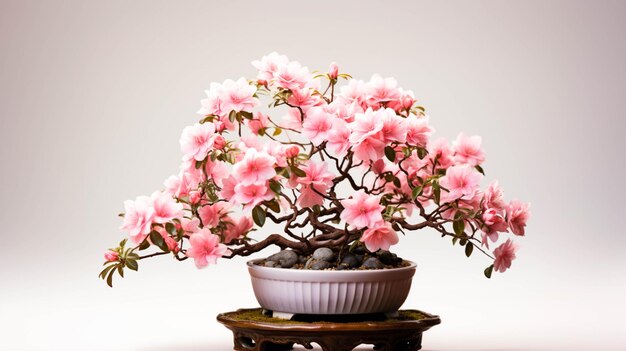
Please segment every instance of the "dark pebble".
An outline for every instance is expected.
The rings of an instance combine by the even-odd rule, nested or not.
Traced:
[[[380,269],[384,268],[384,264],[377,258],[375,257],[370,257],[360,266],[369,269]]]
[[[341,265],[345,265],[348,268],[355,268],[361,265],[361,261],[354,255],[348,254],[343,259],[341,263]]]
[[[314,251],[312,258],[319,261],[325,261],[329,262],[333,260],[334,256],[334,254],[332,250],[328,248],[319,248]]]
[[[378,258],[382,263],[386,265],[390,265],[394,266],[402,262],[401,258],[397,257],[397,255],[388,251],[379,251],[378,254]]]
[[[313,263],[310,268],[312,270],[321,270],[326,269],[331,267],[331,265],[329,262],[325,261],[317,261]]]
[[[290,268],[295,265],[298,261],[298,255],[294,251],[288,250],[283,250],[267,258],[267,260],[276,262],[283,268]]]

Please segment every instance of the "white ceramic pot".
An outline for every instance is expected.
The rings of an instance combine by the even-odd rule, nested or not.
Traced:
[[[389,313],[397,311],[407,298],[416,268],[416,264],[411,261],[409,266],[394,269],[372,270],[346,270],[342,271],[326,270],[311,270],[272,268],[256,265],[257,260],[248,261],[248,267],[255,295],[258,302],[265,309],[284,314],[342,314]]]

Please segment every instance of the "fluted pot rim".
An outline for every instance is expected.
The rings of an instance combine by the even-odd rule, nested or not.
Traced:
[[[414,276],[417,265],[414,261],[404,260],[410,264],[404,267],[366,270],[320,270],[298,269],[267,267],[255,264],[265,259],[260,259],[254,259],[247,262],[248,269],[252,277],[275,280],[296,281],[333,282],[348,281],[389,281],[405,279],[409,276]]]

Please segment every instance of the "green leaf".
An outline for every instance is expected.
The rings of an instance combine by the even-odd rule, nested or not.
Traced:
[[[413,187],[412,194],[412,198],[415,199],[421,194],[423,190],[423,186],[418,186],[414,188]]]
[[[152,243],[159,247],[162,251],[167,252],[169,252],[169,249],[163,238],[160,233],[156,231],[152,231],[149,236]]]
[[[111,265],[106,267],[99,275],[100,278],[105,279],[106,276],[108,272],[115,268],[117,265],[118,264],[113,264]]]
[[[390,146],[386,146],[384,150],[385,155],[389,160],[393,162],[395,161],[396,153],[394,149]]]
[[[393,177],[393,182],[394,186],[397,186],[395,187],[399,188],[401,187],[401,183],[399,178],[395,177]]]
[[[461,236],[464,234],[465,224],[465,223],[462,219],[458,219],[453,221],[453,228],[456,235]]]
[[[145,240],[140,244],[138,249],[141,251],[142,250],[144,250],[150,247],[150,243],[147,239],[143,239]]]
[[[132,259],[139,259],[140,256],[138,254],[134,253],[130,253],[125,257]]]
[[[297,177],[305,177],[306,175],[306,173],[302,170],[296,167],[297,166],[293,166],[292,165],[291,170]]]
[[[466,246],[465,247],[465,255],[468,257],[470,257],[473,251],[473,248],[474,246],[472,242],[468,242]]]
[[[484,274],[487,278],[491,278],[491,277],[493,270],[494,266],[492,265],[491,265],[484,270]]]
[[[240,111],[242,112],[239,112],[241,116],[242,116],[247,119],[253,119],[253,113],[245,111]]]
[[[422,148],[418,148],[417,150],[417,154],[420,159],[423,159],[428,153],[428,151],[426,149]]]
[[[433,188],[433,198],[436,204],[439,204],[440,202],[441,189],[440,188],[438,182],[433,182],[432,186]]]
[[[252,216],[255,223],[256,224],[260,227],[264,225],[266,218],[266,213],[264,209],[259,206],[256,206],[252,211]]]
[[[282,189],[282,188],[281,184],[277,181],[272,179],[272,180],[269,181],[269,186],[272,191],[277,194],[280,194]]]
[[[168,233],[172,235],[174,235],[176,232],[176,228],[174,224],[169,222],[165,224],[165,228]]]
[[[276,213],[280,213],[280,206],[277,201],[273,200],[271,201],[266,201],[265,203],[269,209]]]
[[[237,112],[233,110],[234,111],[230,111],[229,116],[229,118],[228,116],[230,122],[234,122],[237,116]]]
[[[119,274],[122,278],[124,277],[123,268],[121,264],[117,265],[117,270]]]
[[[138,264],[136,260],[132,259],[127,259],[125,263],[126,263],[126,267],[127,267],[132,270],[137,271],[138,269]]]
[[[475,168],[477,171],[484,175],[485,175],[484,169],[479,165],[476,165]]]
[[[113,275],[115,272],[115,270],[111,270],[108,274],[106,281],[108,286],[112,287],[112,283]]]

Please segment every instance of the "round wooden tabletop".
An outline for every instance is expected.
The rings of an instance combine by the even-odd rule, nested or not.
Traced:
[[[416,310],[401,310],[396,315],[389,317],[384,314],[332,316],[297,315],[291,320],[277,319],[263,313],[263,309],[243,309],[218,315],[217,319],[234,333],[234,349],[238,351],[247,350],[259,351],[284,350],[290,350],[295,343],[300,344],[307,348],[312,348],[312,343],[316,343],[325,351],[349,351],[362,344],[373,344],[376,350],[395,351],[408,351],[419,350],[421,346],[422,333],[441,322],[440,317]]]

